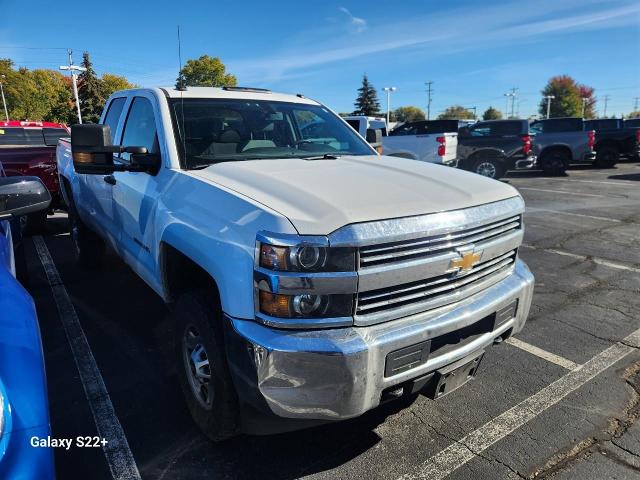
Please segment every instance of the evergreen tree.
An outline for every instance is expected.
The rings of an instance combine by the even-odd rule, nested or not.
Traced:
[[[88,52],[84,52],[81,66],[87,69],[79,75],[78,95],[80,100],[80,107],[83,123],[98,123],[105,101],[103,94],[103,89],[90,60]]]
[[[354,105],[355,106],[354,115],[358,115],[373,116],[380,115],[380,105],[377,97],[377,93],[373,85],[370,83],[366,74],[363,77],[362,85],[358,90],[358,96]]]

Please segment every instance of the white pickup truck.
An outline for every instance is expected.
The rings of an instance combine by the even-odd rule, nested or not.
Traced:
[[[99,125],[73,125],[70,141],[61,139],[57,152],[60,180],[69,210],[75,254],[82,265],[96,269],[109,244],[149,286],[172,307],[179,378],[194,422],[211,438],[217,441],[240,432],[261,433],[288,430],[357,416],[387,401],[418,391],[437,399],[474,377],[486,348],[523,329],[532,299],[533,276],[517,255],[523,236],[523,199],[511,186],[464,171],[402,158],[381,156],[327,107],[304,97],[243,88],[156,88],[119,91],[109,97]]]
[[[444,164],[448,166],[457,166],[458,120],[433,120],[427,121],[408,122],[390,131],[388,135],[382,139],[383,154],[428,162]]]

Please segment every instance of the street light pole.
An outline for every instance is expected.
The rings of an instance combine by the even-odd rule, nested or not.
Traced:
[[[514,90],[514,92],[506,93],[504,95],[506,98],[506,106],[505,113],[507,117],[508,118],[513,117],[513,104],[516,95]],[[512,102],[511,116],[509,116],[509,101],[510,97]]]
[[[9,122],[8,110],[7,109],[6,103],[3,86],[4,80],[7,77],[3,74],[1,75],[0,84],[0,89],[3,105],[4,110],[7,123],[8,122]]]
[[[387,113],[386,117],[387,123],[387,128],[389,128],[390,118],[390,96],[392,92],[396,91],[396,87],[384,87],[383,89],[387,94]]]
[[[588,99],[587,97],[582,97],[582,118],[584,118],[586,108],[586,104]]]
[[[556,98],[552,95],[546,95],[548,96],[543,97],[547,99],[547,109],[546,118],[549,119],[550,117],[550,110],[551,100]]]
[[[72,50],[70,49],[68,50],[69,60],[69,64],[64,66],[59,66],[60,70],[70,71],[72,78],[72,83],[73,91],[76,103],[78,120],[78,123],[82,123],[80,104],[77,85],[77,79],[76,72],[81,72],[86,71],[86,68],[79,66],[73,64],[72,54]]]

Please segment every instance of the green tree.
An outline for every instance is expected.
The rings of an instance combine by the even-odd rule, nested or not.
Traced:
[[[378,99],[376,90],[372,84],[370,83],[366,74],[363,75],[362,85],[358,90],[358,95],[354,104],[355,108],[353,115],[375,116],[380,114],[380,105]]]
[[[206,86],[211,87],[232,86],[236,86],[237,80],[234,75],[226,73],[226,67],[218,57],[211,57],[207,55],[203,55],[197,59],[191,59],[187,61],[181,70],[176,81],[176,87],[185,86]]]
[[[640,118],[640,110],[635,110],[637,111],[633,111],[626,115],[626,118]]]
[[[89,52],[84,52],[81,66],[87,69],[78,76],[78,94],[80,101],[80,107],[83,123],[97,123],[100,117],[105,101],[103,94],[101,83],[96,74],[89,56]]]
[[[107,73],[104,73],[100,79],[102,95],[105,99],[109,97],[112,93],[116,91],[129,89],[136,88],[136,85],[129,82],[125,77]]]
[[[442,112],[438,117],[438,119],[474,119],[474,115],[472,111],[462,106],[458,105],[454,105],[449,107]]]
[[[585,85],[581,85],[569,75],[560,75],[551,78],[542,91],[542,98],[539,105],[539,113],[546,118],[547,106],[547,96],[552,96],[550,111],[550,117],[573,117],[582,116],[583,97],[587,99],[585,106],[585,118],[593,118],[595,114],[594,110],[595,104],[594,89]]]
[[[502,113],[498,110],[491,106],[489,106],[489,108],[484,112],[482,116],[483,120],[498,120],[503,118],[503,117]]]
[[[396,122],[412,122],[416,121],[425,120],[425,115],[424,111],[419,108],[415,106],[404,106],[396,109],[392,112]]]

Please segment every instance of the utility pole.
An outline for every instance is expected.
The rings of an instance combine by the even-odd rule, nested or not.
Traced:
[[[606,118],[607,114],[607,109],[608,101],[610,96],[609,95],[605,95],[604,98],[604,118]]]
[[[6,120],[8,123],[9,121],[8,111],[7,109],[6,102],[4,94],[3,84],[6,77],[3,73],[0,79],[0,89]]]
[[[68,48],[68,65],[60,66],[60,70],[70,71],[72,77],[72,81],[73,91],[76,103],[78,120],[78,123],[82,123],[81,115],[80,104],[78,93],[76,72],[81,72],[86,71],[86,68],[79,66],[73,64],[72,54],[72,50]]]
[[[638,111],[640,97],[634,97],[634,111]]]
[[[468,107],[467,110],[473,110],[474,116],[474,120],[477,120],[477,107],[475,106],[471,107]]]
[[[588,97],[582,97],[582,118],[584,118],[585,114],[586,106],[587,100],[588,102]]]
[[[547,107],[546,118],[549,119],[550,117],[550,110],[551,100],[556,98],[555,97],[554,95],[546,95],[548,96],[543,97],[547,99]]]
[[[430,120],[430,112],[432,100],[432,91],[433,93],[432,87],[433,81],[429,81],[424,84],[427,86],[427,120]]]
[[[390,121],[390,96],[392,92],[396,91],[396,87],[384,87],[383,89],[387,94],[387,113],[386,117],[387,129],[391,128],[390,127],[389,125]]]

